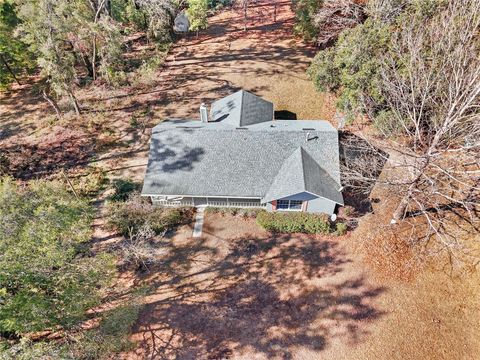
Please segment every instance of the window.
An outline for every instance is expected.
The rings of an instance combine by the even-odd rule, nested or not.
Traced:
[[[277,203],[276,209],[279,210],[301,211],[303,201],[299,200],[278,200]]]
[[[298,200],[290,200],[290,209],[293,210],[301,210],[302,206],[302,201]]]
[[[289,209],[289,200],[278,200],[277,203],[277,208],[278,210],[282,210],[282,209],[284,210]]]

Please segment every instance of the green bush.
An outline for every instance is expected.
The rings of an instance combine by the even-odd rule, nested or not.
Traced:
[[[334,47],[320,51],[313,60],[307,72],[319,91],[332,91],[338,93],[337,107],[346,114],[349,120],[356,114],[363,111],[363,99],[367,96],[379,104],[384,103],[379,86],[379,70],[381,66],[380,55],[388,50],[391,33],[391,29],[387,26],[369,19],[365,23],[358,25],[352,29],[344,30],[339,37],[338,41]]]
[[[125,236],[131,236],[137,233],[140,229],[146,225],[150,227],[157,235],[169,229],[189,222],[192,218],[193,212],[193,208],[168,208],[154,207],[147,199],[143,198],[138,194],[134,194],[125,202],[114,202],[108,205],[108,217],[107,221],[110,226]]]
[[[117,179],[113,181],[113,185],[115,192],[110,198],[110,200],[115,201],[126,201],[129,197],[134,191],[139,190],[140,184],[139,184],[128,179]]]
[[[0,360],[23,360],[46,359],[82,360],[105,359],[117,358],[113,355],[122,352],[132,350],[135,344],[129,338],[132,328],[137,321],[139,313],[141,309],[142,299],[147,293],[147,289],[143,287],[134,290],[131,295],[131,298],[122,305],[110,310],[101,313],[101,318],[99,326],[93,329],[82,331],[76,331],[68,332],[67,338],[72,341],[32,341],[25,337],[21,339],[15,344],[0,341]]]
[[[348,228],[346,223],[337,223],[336,225],[336,229],[335,233],[337,236],[341,236],[345,234],[346,234]]]
[[[293,5],[295,13],[295,21],[294,32],[298,35],[302,36],[305,40],[310,41],[314,39],[318,31],[318,29],[314,22],[314,17],[318,11],[321,5],[321,1],[317,0],[292,0]]]
[[[330,231],[330,223],[327,215],[323,214],[312,214],[300,212],[290,213],[282,213],[278,212],[274,213],[264,212],[260,212],[257,217],[257,223],[266,230],[274,232],[291,233],[315,233],[328,234]]]

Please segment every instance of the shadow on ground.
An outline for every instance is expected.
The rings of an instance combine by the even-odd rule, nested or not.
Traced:
[[[359,342],[368,331],[368,323],[380,317],[383,313],[373,305],[373,300],[385,289],[368,287],[361,276],[349,279],[333,280],[350,261],[338,247],[336,242],[305,236],[273,236],[265,239],[253,238],[241,238],[224,242],[205,240],[188,240],[181,244],[170,244],[169,252],[152,271],[153,276],[146,280],[152,290],[135,329],[135,339],[139,341],[137,356],[154,359],[227,359],[233,354],[247,354],[252,357],[290,359],[299,348],[321,352],[335,336],[352,343]]]

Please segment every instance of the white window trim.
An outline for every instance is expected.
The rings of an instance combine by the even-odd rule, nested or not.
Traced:
[[[303,208],[303,202],[305,201],[297,200],[277,200],[277,204],[276,211],[284,211],[297,212],[301,212]],[[288,208],[278,208],[278,202],[281,201],[288,201]],[[300,208],[291,208],[291,201],[301,201],[301,203]]]

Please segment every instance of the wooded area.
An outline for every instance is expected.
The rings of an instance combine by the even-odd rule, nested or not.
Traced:
[[[452,352],[466,359],[480,347],[472,338],[477,317],[472,310],[478,302],[477,268],[480,258],[480,1],[474,0],[294,0],[290,2],[247,0],[0,0],[0,110],[0,142],[0,359],[91,359],[121,356],[136,358],[234,358],[243,354],[265,358],[333,356],[339,348],[352,358],[378,358],[392,339],[380,336],[356,353],[353,349],[377,320],[395,335],[397,323],[380,322],[386,314],[413,318],[400,330],[405,336],[413,327],[439,335],[424,348],[416,343],[408,354],[437,353],[431,358],[452,358]],[[235,210],[207,212],[206,238],[194,243],[188,236],[195,209],[156,208],[138,194],[146,162],[150,129],[165,118],[197,118],[198,105],[243,88],[264,95],[282,111],[325,119],[339,128],[342,188],[346,204],[339,209],[337,224],[323,216],[279,218],[265,212],[256,220],[272,233],[262,232],[251,220],[259,214]],[[174,32],[174,23],[179,13],[188,18],[190,33]],[[444,309],[427,296],[438,296],[448,293]],[[402,358],[403,339],[390,353],[391,358]],[[421,283],[425,305],[411,288]],[[348,340],[345,349],[337,343],[344,335]],[[322,230],[299,235],[305,227]],[[385,311],[374,308],[380,298]],[[360,277],[350,276],[365,268]],[[190,144],[178,144],[188,151]]]

